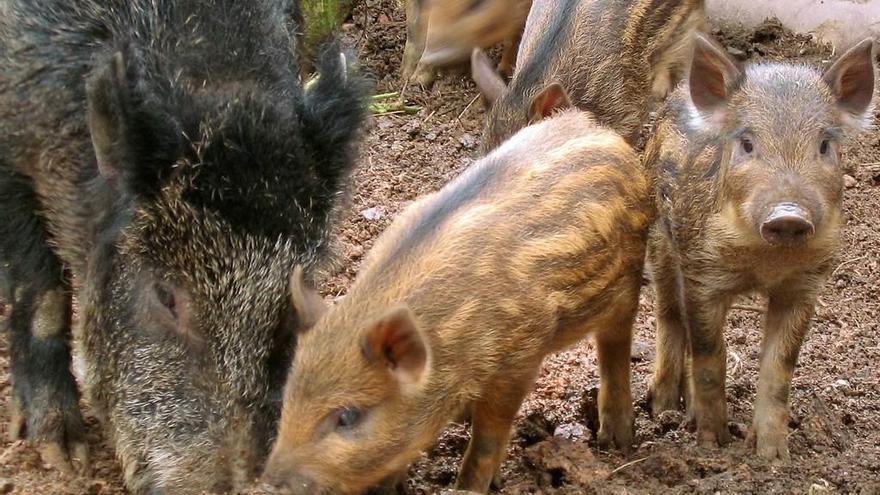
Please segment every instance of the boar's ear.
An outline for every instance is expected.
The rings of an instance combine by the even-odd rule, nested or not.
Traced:
[[[161,189],[164,180],[181,154],[182,146],[181,133],[175,119],[165,112],[147,90],[142,64],[136,53],[125,49],[116,53],[105,62],[97,67],[87,82],[88,123],[98,166],[99,172],[118,187],[123,187],[129,192],[141,195],[153,195]]]
[[[530,123],[534,123],[548,117],[556,111],[571,108],[572,105],[565,89],[558,83],[551,83],[532,98],[529,109],[529,119]]]
[[[305,280],[304,270],[301,265],[297,265],[291,275],[289,286],[291,300],[297,319],[297,330],[302,331],[311,328],[326,311],[326,307],[319,293],[309,284]]]
[[[863,128],[870,117],[870,111],[874,90],[873,41],[869,38],[861,42],[846,52],[824,73],[823,78],[837,99],[839,108],[850,118],[847,123],[856,128]]]
[[[506,84],[499,74],[498,75],[492,62],[484,52],[479,48],[473,48],[471,59],[471,66],[472,78],[483,96],[490,106],[493,104],[506,92],[507,88]]]
[[[418,327],[413,314],[406,306],[401,305],[392,308],[369,326],[364,337],[362,348],[365,357],[368,361],[386,366],[399,381],[404,384],[414,384],[419,382],[428,364],[428,352],[427,343]]]
[[[321,160],[317,170],[329,189],[336,190],[339,181],[351,168],[356,137],[366,117],[365,88],[365,80],[358,76],[353,58],[343,53],[337,42],[331,41],[321,47],[316,63],[318,76],[305,87],[302,116],[303,126],[303,135],[312,151],[312,155]]]
[[[701,33],[695,33],[694,38],[694,49],[689,78],[690,97],[697,110],[702,114],[712,115],[721,110],[728,99],[732,91],[740,82],[742,78],[742,73],[737,62],[728,55],[725,49],[712,40]]]

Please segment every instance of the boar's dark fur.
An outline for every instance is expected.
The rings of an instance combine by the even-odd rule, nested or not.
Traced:
[[[288,281],[295,263],[312,269],[324,256],[333,213],[353,163],[354,142],[363,117],[362,80],[353,75],[338,47],[330,44],[317,59],[319,79],[305,91],[300,83],[292,26],[297,4],[283,1],[183,0],[13,0],[0,5],[0,266],[9,279],[14,435],[27,435],[40,444],[45,459],[61,468],[87,465],[78,393],[70,367],[71,297],[74,292],[79,302],[79,323],[73,332],[85,365],[85,385],[92,406],[105,423],[123,467],[126,484],[135,493],[196,493],[234,489],[254,477],[270,444],[280,405],[280,390],[292,352],[297,317],[287,297]]]

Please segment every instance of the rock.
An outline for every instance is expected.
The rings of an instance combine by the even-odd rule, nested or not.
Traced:
[[[856,187],[858,183],[856,179],[852,176],[848,174],[845,174],[844,177],[843,176],[845,188],[850,189]]]
[[[349,258],[352,260],[357,260],[361,258],[364,254],[364,250],[363,246],[359,245],[354,245],[349,252]]]
[[[569,423],[560,425],[555,429],[553,434],[555,437],[559,437],[571,440],[581,440],[588,439],[591,434],[590,430],[585,426],[579,423]]]
[[[637,340],[632,343],[631,358],[631,362],[643,362],[652,361],[654,356],[654,347],[652,344]]]
[[[742,463],[734,470],[735,478],[740,481],[748,482],[752,482],[754,478],[752,470],[747,463]]]
[[[657,415],[656,422],[660,425],[662,432],[666,432],[679,429],[685,421],[685,415],[682,411],[674,410],[668,410],[662,412]]]
[[[533,445],[538,442],[545,439],[550,436],[549,432],[552,428],[547,419],[541,413],[533,413],[521,421],[517,428],[517,434],[522,440],[525,446]]]
[[[459,136],[459,142],[464,148],[469,150],[475,148],[477,143],[476,139],[472,135],[468,133],[464,133],[460,138]]]
[[[589,446],[582,442],[574,442],[558,437],[552,437],[548,440],[543,441],[525,450],[525,460],[530,466],[538,471],[538,483],[543,486],[559,486],[563,483],[569,483],[585,487],[604,482],[609,474],[609,469],[595,458]]]
[[[378,124],[377,125],[379,129],[387,129],[395,125],[395,122],[393,121],[389,118],[385,117],[382,117],[377,119],[378,120]]]
[[[405,124],[403,129],[409,136],[414,137],[420,133],[421,129],[421,123],[417,120],[412,120]]]
[[[728,426],[728,430],[732,436],[738,439],[744,439],[747,437],[749,428],[746,424],[737,422],[730,422]]]
[[[741,59],[745,59],[747,55],[744,51],[738,48],[731,46],[730,46],[726,48],[729,54],[733,56],[734,57]]]
[[[688,463],[681,459],[673,452],[658,452],[647,456],[638,468],[668,486],[674,486],[682,483],[691,475]]]
[[[94,480],[89,482],[86,488],[86,495],[99,495],[109,492],[106,482],[99,480]]]
[[[381,219],[385,216],[385,211],[384,207],[379,206],[366,209],[360,212],[365,219],[373,221]]]

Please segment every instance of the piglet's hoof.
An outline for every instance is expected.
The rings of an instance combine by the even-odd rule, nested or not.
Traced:
[[[746,445],[757,453],[758,456],[768,462],[775,464],[782,464],[790,461],[790,456],[787,443],[787,432],[783,429],[777,429],[767,428],[767,431],[758,432],[754,425],[749,431],[746,440]]]

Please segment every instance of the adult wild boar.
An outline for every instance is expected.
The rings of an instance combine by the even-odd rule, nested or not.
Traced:
[[[14,412],[11,433],[38,441],[47,460],[61,467],[87,464],[77,386],[70,370],[71,296],[74,291],[81,307],[75,335],[85,363],[85,384],[92,405],[104,421],[123,467],[126,486],[135,493],[197,493],[230,489],[253,477],[272,440],[298,316],[288,303],[287,289],[294,263],[312,267],[324,253],[334,205],[352,163],[352,142],[362,117],[360,80],[348,76],[344,55],[329,48],[319,62],[321,79],[303,94],[283,1],[87,0],[11,0],[3,4],[0,30],[0,253],[11,280],[10,338]]]

